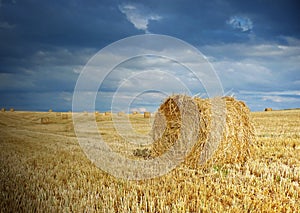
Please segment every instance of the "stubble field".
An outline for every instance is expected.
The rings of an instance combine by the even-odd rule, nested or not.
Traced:
[[[216,165],[205,171],[189,169],[182,165],[164,176],[148,180],[136,181],[129,181],[115,178],[100,170],[88,160],[79,145],[73,129],[71,113],[66,120],[61,113],[51,112],[0,112],[0,208],[1,212],[119,212],[263,212],[300,212],[300,110],[285,110],[287,111],[252,112],[251,117],[256,130],[256,137],[255,152],[247,162],[243,164]],[[133,150],[137,147],[126,147],[129,151],[124,152],[123,142],[121,137],[114,131],[110,116],[97,115],[97,123],[102,136],[114,150],[134,159]],[[145,119],[140,115],[130,117],[133,127],[137,132],[146,133],[150,130],[149,119]],[[46,124],[41,124],[41,117],[48,117]]]

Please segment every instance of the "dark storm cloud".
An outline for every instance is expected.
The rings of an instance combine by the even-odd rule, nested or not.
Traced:
[[[235,93],[247,97],[254,108],[258,101],[248,92],[255,90],[263,104],[267,101],[277,104],[285,100],[289,103],[299,103],[300,81],[299,77],[300,15],[298,1],[286,0],[256,0],[252,1],[224,0],[201,1],[195,0],[188,1],[178,0],[151,1],[93,0],[42,1],[34,0],[0,0],[0,105],[13,104],[29,109],[39,99],[38,109],[47,109],[52,102],[64,108],[70,108],[71,101],[70,97],[78,76],[85,63],[99,50],[115,41],[129,36],[148,32],[173,36],[188,42],[203,51],[213,62],[222,79],[226,92],[232,88]],[[287,91],[294,96],[283,99],[282,91]],[[278,92],[275,94],[270,92],[273,90]],[[249,91],[243,93],[238,90]],[[258,93],[262,91],[267,93]]]
[[[83,48],[96,48],[96,50],[113,42],[129,35],[128,30],[130,24],[125,21],[113,1],[90,1],[86,5],[81,1],[34,1],[27,0],[25,1],[18,1],[14,3],[3,1],[0,8],[0,54],[1,72],[14,72],[14,67],[8,67],[11,65],[30,67],[36,61],[31,61],[31,58],[40,51],[47,52],[52,52],[54,56],[57,48],[62,48],[70,49],[72,51]],[[135,34],[134,30],[131,34]]]

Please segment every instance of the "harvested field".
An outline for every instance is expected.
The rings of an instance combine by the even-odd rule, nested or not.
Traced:
[[[245,162],[215,164],[205,170],[197,169],[192,169],[183,164],[164,176],[142,181],[128,181],[115,178],[95,167],[86,157],[79,146],[73,128],[72,119],[61,119],[53,113],[28,112],[0,113],[0,191],[0,206],[1,212],[146,212],[292,212],[299,212],[300,188],[300,110],[289,110],[287,111],[253,112],[249,113],[255,129],[256,142],[254,151]],[[117,133],[109,116],[99,116],[97,122],[100,133],[112,148],[131,158],[138,158],[133,153],[138,147],[125,147],[123,139]],[[142,115],[129,116],[135,130],[148,134],[151,128],[148,119],[144,119]],[[49,117],[51,123],[43,126],[40,121],[41,117]],[[146,147],[139,147],[140,151],[136,151],[136,155],[147,155]]]

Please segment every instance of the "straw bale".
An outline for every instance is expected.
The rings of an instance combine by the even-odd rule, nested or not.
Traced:
[[[112,113],[108,111],[103,114],[106,116],[110,116]]]
[[[14,112],[15,111],[14,108],[10,108],[10,112]]]
[[[144,118],[150,118],[151,117],[151,113],[149,112],[144,112]]]
[[[125,114],[125,112],[118,112],[117,115],[120,116],[124,116]]]
[[[7,110],[5,108],[1,108],[1,112],[5,112]]]
[[[222,98],[208,99],[192,98],[196,104],[199,115],[197,119],[190,116],[190,122],[185,124],[185,131],[192,131],[196,139],[195,143],[184,159],[184,164],[191,168],[195,168],[199,167],[206,168],[213,165],[217,165],[229,163],[245,162],[249,157],[252,151],[252,147],[254,139],[253,127],[249,118],[249,110],[244,102],[236,100],[231,97],[226,97]],[[155,157],[160,156],[174,146],[181,134],[187,134],[181,131],[182,126],[181,117],[182,112],[176,104],[177,100],[186,96],[182,95],[174,95],[166,99],[159,109],[155,116],[152,131],[152,137],[154,141],[151,152],[151,157]],[[191,126],[197,122],[198,129],[189,129],[189,125]],[[222,121],[222,112],[225,115]],[[212,108],[214,109],[212,114]]]
[[[47,110],[50,112],[53,112],[53,110],[51,109]]]
[[[61,118],[64,119],[68,119],[68,114],[64,113],[62,115],[61,113]]]
[[[264,112],[265,111],[272,111],[272,108],[265,108]]]
[[[50,121],[49,117],[42,117],[41,120],[41,124],[49,124],[50,122]]]
[[[166,128],[166,119],[163,113],[164,112],[159,111],[157,112],[156,112],[154,116],[153,127],[150,133],[153,140],[153,141],[157,142],[163,135],[164,132]],[[155,148],[158,148],[156,145]],[[156,150],[154,151],[159,151],[157,150]],[[159,154],[161,153],[160,151]]]

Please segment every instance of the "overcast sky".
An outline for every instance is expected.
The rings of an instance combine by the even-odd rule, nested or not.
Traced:
[[[58,111],[71,111],[74,87],[82,69],[94,54],[112,43],[130,36],[153,33],[166,35],[178,38],[194,46],[205,55],[214,68],[222,84],[225,95],[231,95],[245,101],[252,111],[259,111],[267,107],[283,109],[300,107],[300,8],[297,1],[285,0],[255,0],[251,1],[199,0],[188,1],[178,0],[137,1],[91,0],[42,1],[34,0],[0,0],[0,106],[8,108],[12,107],[21,110],[47,110],[51,108]],[[132,102],[130,109],[154,111],[167,94],[179,92],[186,92],[176,80],[184,75],[183,82],[190,82],[187,87],[192,87],[191,95],[199,94],[205,97],[202,85],[194,85],[187,70],[178,64],[165,58],[139,57],[120,64],[107,78],[101,87],[96,102],[96,110],[105,111],[110,110],[111,99],[119,86],[127,87],[119,97],[128,97],[135,93],[134,88],[145,92],[138,95]],[[133,70],[145,71],[154,70],[159,74],[148,73],[146,80]],[[165,93],[154,90],[162,85],[166,85]],[[120,105],[118,110],[127,110]]]

